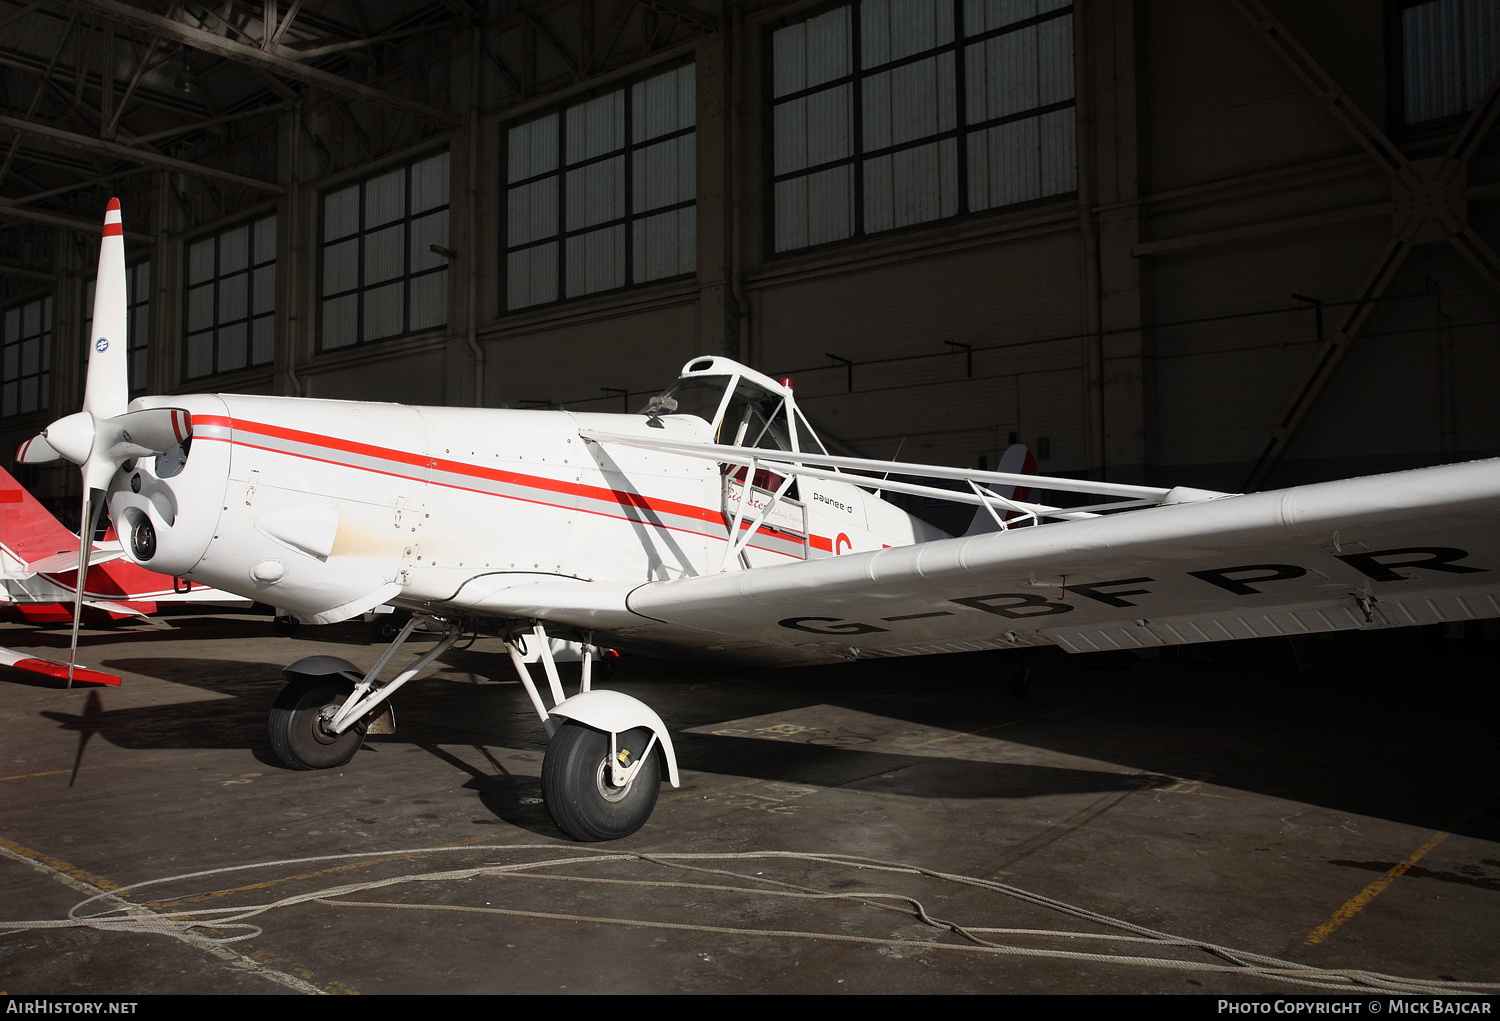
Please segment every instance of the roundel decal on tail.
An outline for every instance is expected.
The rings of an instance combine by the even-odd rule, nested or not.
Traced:
[[[109,348],[109,342],[106,337],[100,336],[95,343],[96,350],[100,353],[104,353]]]

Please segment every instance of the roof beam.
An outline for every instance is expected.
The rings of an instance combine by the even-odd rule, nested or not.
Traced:
[[[194,176],[223,180],[268,193],[281,194],[286,190],[281,185],[197,164],[133,147],[125,144],[77,134],[48,126],[29,122],[7,115],[0,115],[0,127],[8,127],[19,133],[35,135],[74,149],[183,172]]]
[[[417,101],[403,98],[298,62],[132,6],[116,0],[74,0],[117,21],[160,34],[198,49],[246,64],[257,65],[276,74],[324,89],[335,94],[403,112],[448,126],[455,126],[462,121],[458,116]]]

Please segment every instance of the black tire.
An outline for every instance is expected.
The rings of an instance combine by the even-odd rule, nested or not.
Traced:
[[[283,637],[290,637],[298,630],[300,623],[295,616],[285,615],[273,618],[273,630],[276,635]]]
[[[571,721],[564,721],[547,747],[542,770],[542,797],[555,824],[569,836],[580,841],[618,840],[639,830],[649,818],[657,799],[661,780],[661,758],[655,748],[627,787],[620,790],[609,784],[610,734]],[[653,734],[648,728],[639,728],[618,735],[618,750],[629,752],[632,763],[644,752]]]
[[[342,765],[349,761],[361,746],[365,736],[366,722],[362,719],[339,735],[328,734],[320,725],[325,709],[329,716],[341,706],[353,690],[353,685],[344,678],[296,678],[287,684],[275,701],[269,715],[268,729],[273,750],[283,763],[292,769],[305,770],[330,768]]]

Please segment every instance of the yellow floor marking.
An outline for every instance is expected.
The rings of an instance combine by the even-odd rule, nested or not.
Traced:
[[[4,838],[0,836],[0,850],[11,852],[4,856],[22,860],[30,864],[43,866],[58,879],[66,878],[75,881],[65,884],[82,891],[86,887],[89,895],[116,890],[119,885],[107,879],[95,875],[70,864]]]
[[[1494,796],[1464,814],[1445,830],[1434,833],[1432,837],[1408,857],[1388,870],[1385,874],[1367,886],[1338,909],[1329,920],[1309,934],[1303,944],[1310,946],[1319,944],[1362,909],[1425,856],[1452,835],[1452,831],[1458,828],[1485,809],[1494,800]]]
[[[967,732],[961,732],[924,742],[923,746],[941,743],[963,737],[979,735],[991,731],[1080,710],[1113,703],[1123,700],[1130,696],[1120,696],[1082,705],[1074,706],[1012,720]]]
[[[26,864],[71,888],[91,896],[103,894],[101,901],[130,914],[145,917],[161,917],[145,906],[129,903],[124,897],[111,894],[121,885],[60,860],[0,837],[0,855]],[[332,982],[322,989],[311,982],[311,973],[304,968],[294,967],[295,976],[268,966],[265,959],[283,960],[267,954],[243,955],[221,944],[207,944],[194,940],[182,940],[188,945],[205,952],[237,969],[255,974],[295,991],[307,994],[322,995],[330,992],[352,994],[358,992],[342,983]],[[171,933],[162,933],[179,939]]]

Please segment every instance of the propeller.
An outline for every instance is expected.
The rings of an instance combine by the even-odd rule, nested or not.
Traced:
[[[80,466],[82,485],[78,564],[68,671],[69,688],[74,677],[81,612],[94,531],[104,511],[105,491],[116,472],[129,459],[163,453],[191,436],[192,422],[188,411],[169,407],[128,412],[127,314],[125,262],[122,218],[118,199],[111,198],[105,214],[95,291],[95,302],[82,410],[54,421],[41,434],[21,444],[16,453],[17,462],[32,464],[66,460]]]

